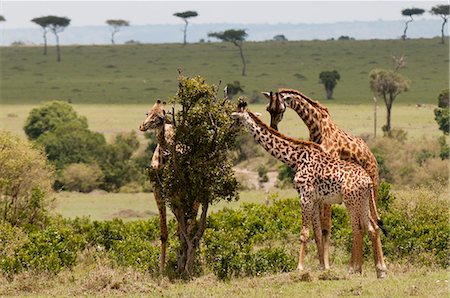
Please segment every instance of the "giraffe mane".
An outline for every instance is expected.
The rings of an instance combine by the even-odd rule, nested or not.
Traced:
[[[260,126],[261,126],[269,131],[273,134],[289,142],[291,142],[295,144],[311,146],[315,147],[321,150],[323,149],[317,144],[313,142],[297,139],[292,138],[287,136],[272,128],[266,124],[257,116],[252,112],[251,111],[247,111],[250,117]]]
[[[314,107],[320,110],[329,114],[328,108],[321,104],[319,102],[312,99],[300,92],[298,90],[285,88],[279,88],[278,91],[278,93],[285,93],[294,94],[299,96],[303,99],[305,100]]]

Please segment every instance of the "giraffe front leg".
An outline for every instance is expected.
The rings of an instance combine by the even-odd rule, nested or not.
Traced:
[[[322,204],[314,204],[313,220],[312,220],[314,235],[315,240],[317,249],[320,266],[323,270],[325,267],[324,260],[324,256],[323,252],[324,252],[322,231],[321,214]]]
[[[154,195],[157,206],[159,212],[160,226],[160,239],[161,243],[160,248],[160,274],[163,275],[165,270],[166,250],[167,250],[166,246],[168,238],[168,232],[166,216],[166,208],[164,199],[162,198],[161,191],[155,183],[154,191]]]
[[[321,221],[322,231],[323,259],[323,268],[326,270],[330,268],[329,261],[330,236],[331,234],[331,205],[327,204],[323,204],[322,208],[321,209]]]
[[[309,227],[311,223],[314,210],[313,202],[310,198],[306,197],[301,197],[302,213],[302,227],[300,235],[300,243],[299,258],[299,262],[296,270],[302,271],[304,268],[304,260],[306,255],[307,249],[307,244],[309,237]]]

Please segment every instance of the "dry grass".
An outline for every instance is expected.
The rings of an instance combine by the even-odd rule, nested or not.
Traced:
[[[370,271],[361,275],[348,275],[345,266],[340,266],[328,271],[312,271],[283,273],[258,277],[252,277],[220,281],[211,274],[206,274],[189,282],[179,281],[170,281],[166,278],[154,278],[147,274],[124,268],[115,268],[101,258],[91,263],[85,262],[72,270],[66,270],[57,275],[50,275],[42,273],[37,274],[30,272],[19,274],[10,282],[0,276],[0,295],[29,296],[94,296],[105,297],[128,296],[169,297],[297,297],[306,296],[320,297],[353,296],[378,297],[445,297],[448,293],[448,273],[444,270],[432,270],[424,268],[414,268],[390,264],[389,276],[383,280],[376,279],[375,275]]]

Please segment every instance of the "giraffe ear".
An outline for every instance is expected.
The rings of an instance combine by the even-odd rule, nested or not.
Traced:
[[[270,100],[271,99],[271,95],[270,92],[261,92],[261,94],[263,94],[266,98]]]
[[[232,112],[234,113],[231,113],[231,117],[232,119],[236,119],[239,118],[240,114],[241,113],[236,112]]]

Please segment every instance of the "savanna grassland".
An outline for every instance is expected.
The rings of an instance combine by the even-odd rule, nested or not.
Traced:
[[[369,140],[369,146],[378,148],[383,154],[386,177],[393,179],[393,191],[398,197],[391,207],[381,211],[394,234],[393,238],[382,238],[386,248],[389,277],[384,280],[376,280],[370,254],[366,254],[363,275],[350,275],[346,273],[349,256],[344,244],[333,246],[331,254],[332,270],[324,272],[319,270],[312,239],[305,273],[299,273],[286,267],[273,273],[246,275],[243,270],[223,281],[218,278],[213,266],[205,258],[207,248],[202,248],[202,265],[205,271],[191,282],[174,281],[137,270],[123,259],[120,266],[112,261],[110,254],[117,252],[132,259],[151,245],[150,253],[157,251],[158,235],[145,242],[138,242],[127,251],[117,243],[111,253],[96,246],[79,252],[76,266],[62,269],[58,274],[26,271],[9,278],[0,275],[0,296],[114,296],[197,297],[290,297],[307,295],[317,297],[355,296],[376,297],[445,297],[448,293],[448,266],[438,265],[435,251],[445,252],[445,247],[432,247],[433,241],[447,237],[438,228],[448,211],[448,181],[436,181],[448,167],[448,162],[440,160],[436,138],[442,135],[435,121],[433,112],[439,92],[449,85],[449,47],[439,43],[440,39],[406,40],[248,42],[244,44],[248,75],[243,77],[237,48],[228,43],[176,44],[156,44],[101,46],[62,46],[62,63],[57,63],[53,47],[45,57],[41,47],[1,47],[0,128],[25,138],[23,127],[29,112],[43,101],[56,100],[70,101],[78,114],[87,118],[91,130],[103,133],[109,141],[118,133],[137,131],[147,109],[158,98],[169,100],[177,90],[177,70],[180,66],[188,76],[202,75],[209,84],[220,84],[220,90],[228,83],[239,81],[248,98],[258,102],[250,104],[250,110],[262,113],[263,121],[268,122],[269,118],[261,92],[286,87],[297,89],[326,105],[336,123],[346,131]],[[59,222],[65,219],[87,216],[94,227],[118,217],[128,224],[153,224],[157,209],[151,193],[111,193],[96,191],[86,194],[71,192],[57,192],[54,213],[64,218],[56,220],[55,226],[75,225]],[[392,127],[406,132],[407,141],[383,138],[381,128],[385,123],[386,112],[383,101],[379,98],[377,113],[377,138],[373,140],[374,122],[373,95],[369,89],[368,74],[374,68],[393,69],[392,56],[407,56],[407,67],[398,71],[411,81],[411,89],[397,97],[392,109]],[[219,218],[220,214],[235,211],[234,223],[245,219],[258,231],[269,225],[257,211],[247,218],[243,215],[243,203],[256,205],[255,210],[272,206],[271,195],[284,199],[298,196],[293,189],[272,187],[267,191],[260,189],[241,189],[239,202],[222,202],[212,206],[210,211]],[[266,242],[255,239],[247,256],[254,257],[267,242],[270,249],[282,247],[290,253],[286,262],[290,267],[297,254],[299,229],[292,228],[286,239],[266,236]],[[294,137],[308,138],[307,128],[293,111],[288,110],[278,129],[284,133]],[[326,101],[323,87],[317,77],[322,70],[337,70],[341,75],[332,100]],[[274,174],[280,164],[260,151],[253,160],[241,162],[238,166],[253,172],[262,164]],[[116,232],[112,223],[112,232],[148,235],[121,224]],[[238,238],[227,238],[226,231],[220,244],[225,247]],[[142,154],[145,146],[144,135],[138,131],[141,147],[136,154]],[[240,256],[230,248],[230,263]],[[411,240],[401,234],[402,230],[411,230]],[[345,224],[340,223],[339,229],[347,233]],[[295,217],[291,225],[299,224]]]
[[[56,99],[64,100],[71,99],[73,103],[125,104],[148,103],[158,98],[167,98],[173,96],[177,89],[177,68],[182,67],[188,76],[202,75],[209,83],[222,82],[222,86],[237,80],[244,86],[245,93],[249,96],[254,92],[273,90],[279,87],[289,87],[298,89],[317,100],[324,100],[325,93],[317,75],[324,70],[336,70],[342,75],[334,94],[335,102],[358,104],[373,101],[368,84],[368,73],[375,68],[393,69],[392,56],[407,56],[407,67],[400,72],[412,81],[409,92],[398,97],[396,104],[409,103],[413,104],[422,103],[434,104],[439,91],[448,85],[448,47],[439,43],[439,39],[421,39],[415,40],[316,41],[266,42],[245,42],[244,54],[248,62],[248,76],[240,76],[241,64],[236,46],[228,43],[189,44],[184,47],[179,44],[158,44],[103,46],[62,46],[62,62],[57,64],[53,47],[49,47],[49,54],[44,56],[42,47],[5,47],[1,49],[2,104],[24,104]]]

